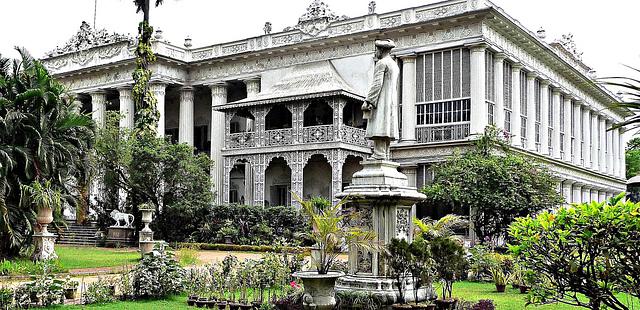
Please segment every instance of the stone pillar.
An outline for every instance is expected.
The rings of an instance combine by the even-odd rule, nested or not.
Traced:
[[[598,172],[600,165],[599,157],[599,153],[598,149],[599,147],[598,138],[599,137],[598,128],[599,124],[597,115],[594,110],[591,114],[591,136],[590,134],[591,140],[591,169]]]
[[[582,133],[584,140],[582,146],[583,146],[582,153],[583,151],[584,167],[591,167],[591,143],[592,143],[590,126],[591,122],[590,111],[589,107],[583,104],[582,109]]]
[[[535,130],[536,115],[535,102],[535,81],[538,75],[537,73],[533,72],[528,72],[527,75],[527,138],[526,136],[527,142],[526,149],[533,151],[536,151]]]
[[[119,96],[119,105],[120,103],[119,111],[121,118],[119,123],[119,127],[127,129],[133,129],[134,125],[135,108],[132,96],[132,91],[130,86],[125,86],[127,87],[118,88]]]
[[[581,187],[582,189],[583,184],[579,183],[575,183],[572,188],[573,190],[572,199],[572,203],[581,203],[582,196],[582,192]]]
[[[571,180],[564,180],[562,183],[562,195],[565,201],[565,204],[570,204],[572,201],[572,184],[575,182]]]
[[[179,143],[185,143],[193,147],[194,145],[194,92],[193,87],[189,86],[185,86],[181,88],[180,96],[179,125]]]
[[[511,144],[514,146],[520,146],[525,147],[521,145],[521,133],[520,129],[521,125],[521,116],[520,93],[520,74],[523,67],[521,64],[515,64],[515,62],[512,66],[512,119],[511,125],[512,129],[511,131],[512,139]]]
[[[578,101],[573,105],[574,111],[574,118],[573,122],[574,130],[574,151],[575,153],[573,157],[573,162],[575,165],[582,166],[582,157],[581,130],[582,130],[581,123],[582,118],[581,109],[581,105]]]
[[[606,173],[607,169],[606,156],[606,121],[605,121],[604,117],[600,116],[599,119],[599,124],[598,129],[600,145],[599,159],[600,167],[599,171],[603,173]]]
[[[260,92],[261,86],[261,78],[259,77],[252,77],[247,79],[243,80],[246,86],[247,92],[247,98],[253,98],[257,97]],[[247,131],[253,131],[255,121],[251,119],[247,119],[246,121],[246,125]]]
[[[470,65],[471,75],[470,79],[471,111],[470,138],[475,134],[483,134],[484,130],[488,123],[488,112],[485,93],[485,62],[486,64],[485,55],[486,45],[480,45],[471,47]]]
[[[225,116],[224,112],[213,110],[212,109],[210,133],[211,139],[211,147],[210,154],[212,162],[211,175],[214,188],[213,189],[215,196],[215,203],[222,204],[223,195],[222,191],[223,187],[224,161],[223,163],[222,151],[224,144],[226,132]],[[223,82],[210,85],[212,102],[211,103],[212,108],[218,107],[227,103],[227,84]]]
[[[586,185],[582,187],[582,202],[590,202],[591,200],[591,193],[592,187],[588,185]]]
[[[598,192],[599,196],[598,201],[601,202],[602,202],[606,201],[607,197],[607,192],[603,190],[599,190]]]
[[[607,122],[605,127],[606,133],[606,142],[607,156],[606,160],[607,164],[607,174],[612,175],[614,175],[614,166],[613,145],[613,132],[612,130],[608,130],[612,125],[612,123],[608,122]]]
[[[415,142],[416,120],[416,56],[414,55],[401,56],[403,66],[402,81],[402,136],[401,138],[403,142]]]
[[[573,124],[573,120],[571,116],[572,102],[570,98],[565,93],[564,106],[564,120],[565,124],[564,129],[565,134],[564,141],[564,160],[568,162],[572,162],[571,141],[572,143],[571,136],[571,132]]]
[[[157,128],[157,136],[162,138],[165,137],[165,101],[166,89],[167,85],[160,83],[151,83],[150,86],[150,90],[156,99],[157,101],[156,108],[159,113]]]
[[[619,159],[618,176],[624,179],[626,179],[626,155],[625,157],[626,152],[627,142],[624,135],[625,132],[624,129],[619,129],[619,136],[618,134],[619,142]]]
[[[494,121],[497,127],[504,127],[504,119],[505,115],[504,110],[505,103],[504,102],[504,60],[506,59],[506,55],[503,53],[495,53],[494,56],[494,90],[495,96]]]
[[[542,80],[540,84],[540,99],[541,107],[540,111],[541,115],[540,120],[541,118],[540,141],[540,153],[545,155],[549,155],[549,128],[551,124],[549,122],[549,80]]]
[[[253,203],[253,181],[254,177],[253,170],[253,162],[249,161],[245,163],[245,174],[244,172],[245,179],[245,183],[244,204],[248,205]]]
[[[613,173],[611,173],[615,176],[620,176],[620,163],[621,165],[620,156],[620,135],[619,128],[616,128],[612,130],[612,141],[613,163]]]
[[[555,88],[552,93],[553,109],[554,121],[553,126],[554,130],[551,138],[553,150],[553,154],[551,154],[553,158],[560,159],[561,157],[560,134],[561,130],[560,129],[560,114],[561,112],[560,105],[565,103],[560,102],[560,94],[559,89]]]
[[[97,128],[104,128],[106,119],[106,92],[101,90],[89,94],[91,95],[92,114],[92,118],[96,124]]]

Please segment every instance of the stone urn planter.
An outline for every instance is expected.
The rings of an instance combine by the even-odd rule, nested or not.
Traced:
[[[35,248],[34,252],[32,256],[32,260],[37,261],[41,261],[54,259],[58,258],[55,252],[55,235],[49,232],[48,231],[48,225],[53,222],[53,208],[38,207],[36,216],[37,226],[33,235],[33,237]]]
[[[51,223],[53,222],[53,211],[51,208],[39,207],[37,209],[37,214],[36,218],[37,222],[41,227],[40,233],[41,232],[45,234],[48,233],[47,226]]]
[[[294,273],[293,276],[301,279],[303,283],[304,289],[303,304],[305,309],[317,309],[321,310],[326,309],[326,310],[333,309],[336,304],[335,293],[335,283],[338,278],[344,276],[344,272],[339,272],[331,271],[326,274],[320,274],[316,271],[303,271]]]

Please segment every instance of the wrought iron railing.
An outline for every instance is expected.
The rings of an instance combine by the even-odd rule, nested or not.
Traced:
[[[320,125],[318,126],[314,126],[304,127],[302,135],[304,143],[327,142],[334,141],[334,129],[333,125]]]
[[[251,147],[255,147],[256,145],[253,132],[243,132],[239,133],[234,133],[229,135],[229,143],[226,148],[233,149],[237,149]]]
[[[366,130],[354,127],[343,125],[340,133],[342,142],[352,144],[364,146],[368,146],[368,142],[366,138]]]
[[[444,141],[449,141],[462,140],[468,137],[470,133],[470,123],[462,123],[458,124],[441,125],[433,126],[421,126],[416,128],[416,141],[419,143],[428,143]]]
[[[293,137],[292,139],[293,129],[291,128],[284,128],[286,129],[265,130],[265,141],[264,146],[276,146],[289,145],[293,144]]]

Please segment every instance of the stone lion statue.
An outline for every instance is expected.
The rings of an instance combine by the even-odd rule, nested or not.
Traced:
[[[110,214],[111,218],[116,221],[115,225],[112,226],[115,227],[122,227],[131,228],[133,227],[134,217],[132,214],[124,213],[117,210],[113,210]],[[121,221],[123,221],[125,225],[121,225]]]

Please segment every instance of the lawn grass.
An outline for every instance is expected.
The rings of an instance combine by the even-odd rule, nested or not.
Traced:
[[[140,258],[140,254],[136,251],[129,249],[114,249],[106,248],[84,247],[56,246],[56,252],[59,256],[58,260],[61,266],[66,269],[94,268],[107,267],[113,267],[137,264]]]
[[[133,310],[145,310],[149,309],[158,310],[166,310],[193,309],[196,307],[189,307],[186,302],[187,296],[172,296],[162,300],[127,301],[117,302],[98,305],[76,306],[56,306],[48,308],[50,309],[88,309],[111,310],[118,310],[122,309]]]

